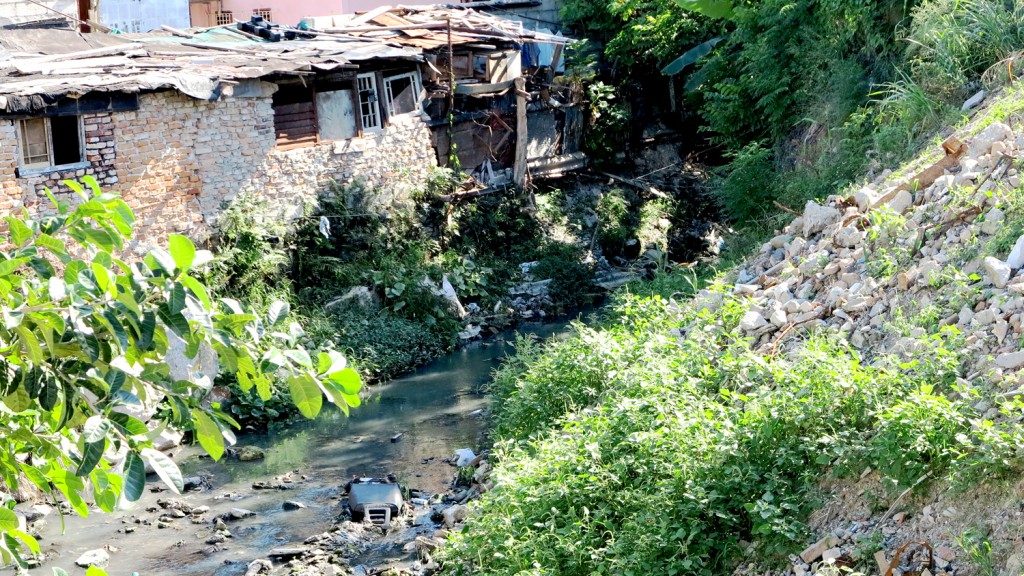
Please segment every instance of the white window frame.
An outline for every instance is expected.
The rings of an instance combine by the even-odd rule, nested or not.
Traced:
[[[384,78],[385,90],[389,115],[393,117],[404,115],[419,114],[422,112],[422,104],[420,96],[422,91],[418,72],[410,72]],[[415,94],[414,101],[415,109],[409,112],[404,112],[400,114],[395,111],[391,85],[393,81],[399,80],[405,78],[409,78]]]
[[[43,117],[27,118],[17,120],[18,125],[17,134],[19,167],[30,172],[38,171],[42,172],[54,169],[65,169],[71,167],[77,168],[87,163],[86,158],[84,130],[84,122],[82,116],[75,116],[77,121],[79,150],[80,156],[77,162],[58,165],[54,163],[54,145],[51,126],[51,117]],[[47,163],[38,162],[27,163],[24,127],[25,122],[41,119],[45,121]]]
[[[357,112],[360,118],[360,123],[363,133],[379,133],[383,131],[383,125],[380,92],[376,79],[376,73],[370,73],[357,74],[356,81],[357,101],[359,105]],[[373,108],[369,114],[364,114],[362,94],[366,90],[372,90],[375,95],[375,100],[366,102]]]

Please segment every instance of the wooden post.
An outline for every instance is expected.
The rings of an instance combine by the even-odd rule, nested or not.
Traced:
[[[527,144],[528,140],[527,117],[527,99],[525,89],[525,79],[521,76],[514,79],[514,84],[517,97],[516,112],[517,119],[516,128],[516,141],[514,171],[514,184],[521,190],[525,189],[527,182]]]

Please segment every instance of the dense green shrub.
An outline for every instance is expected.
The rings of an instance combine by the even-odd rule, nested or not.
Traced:
[[[521,342],[520,353],[498,371],[493,386],[498,488],[484,495],[465,530],[455,536],[445,558],[446,574],[729,574],[741,556],[741,541],[753,541],[759,559],[780,561],[803,544],[817,484],[827,474],[858,474],[867,466],[883,471],[895,494],[917,483],[922,476],[951,468],[954,474],[992,475],[1008,471],[1016,457],[1015,443],[1024,439],[1018,424],[982,424],[968,399],[974,393],[955,383],[962,370],[959,334],[948,330],[925,337],[914,362],[882,356],[868,364],[842,340],[824,335],[811,336],[784,356],[765,357],[753,351],[736,326],[747,305],[723,295],[726,303],[714,314],[658,297],[624,296],[599,327],[576,326],[571,337],[551,343]]]

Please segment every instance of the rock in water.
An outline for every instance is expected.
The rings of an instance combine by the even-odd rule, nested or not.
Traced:
[[[449,528],[453,528],[458,523],[465,519],[468,509],[463,505],[459,504],[444,510],[443,515],[445,525]]]
[[[253,461],[265,459],[265,454],[263,450],[259,448],[250,446],[245,446],[238,449],[238,459],[241,461]]]
[[[267,560],[262,559],[258,559],[249,564],[245,573],[245,576],[259,576],[272,573],[273,564]]]
[[[85,568],[91,566],[104,567],[109,561],[109,554],[103,549],[95,549],[83,553],[75,562],[76,565]]]

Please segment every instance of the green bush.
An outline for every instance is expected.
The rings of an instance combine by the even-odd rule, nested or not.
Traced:
[[[808,536],[806,522],[820,478],[831,473],[857,475],[867,466],[883,471],[895,494],[930,472],[933,479],[970,474],[977,476],[1007,472],[1016,460],[1014,443],[1024,439],[1018,424],[983,424],[966,400],[951,399],[969,392],[955,383],[964,370],[961,339],[950,330],[925,338],[914,362],[882,356],[867,363],[841,339],[815,334],[784,356],[765,357],[753,351],[736,326],[747,305],[722,294],[726,301],[717,312],[700,311],[657,297],[620,296],[613,311],[595,328],[576,326],[568,338],[543,344],[528,340],[519,343],[519,352],[497,373],[493,386],[498,488],[484,495],[463,531],[455,535],[444,557],[445,574],[729,574],[741,558],[741,541],[754,541],[758,560],[785,563],[786,555],[800,549]],[[1007,401],[1002,407],[1011,412],[1019,407]]]
[[[548,242],[537,252],[538,264],[531,273],[537,278],[554,279],[549,288],[549,295],[558,307],[564,312],[575,309],[589,302],[594,274],[593,266],[581,262],[582,250],[576,245],[557,242]]]
[[[336,329],[334,340],[338,348],[346,351],[361,372],[374,380],[382,381],[395,377],[444,354],[451,350],[455,343],[455,334],[450,328],[426,327],[421,323],[385,310],[377,312],[349,308],[330,312],[329,317]]]

